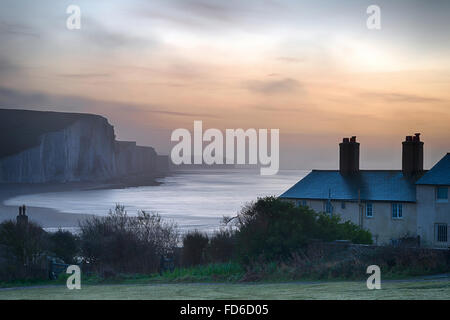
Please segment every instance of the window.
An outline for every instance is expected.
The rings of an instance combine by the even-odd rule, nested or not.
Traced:
[[[298,207],[303,206],[307,206],[307,201],[305,200],[297,200],[296,202],[296,206]]]
[[[395,219],[401,219],[403,218],[402,211],[402,203],[393,203],[392,206],[392,218]]]
[[[447,224],[435,224],[435,231],[436,241],[439,242],[447,242],[448,240],[448,228]]]
[[[341,203],[341,209],[345,209],[346,208],[346,204],[343,200]]]
[[[436,200],[439,202],[448,202],[448,187],[437,187],[436,190]]]
[[[371,203],[366,203],[366,217],[371,218],[373,217],[373,204]]]

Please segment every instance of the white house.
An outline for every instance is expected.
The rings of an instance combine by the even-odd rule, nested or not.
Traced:
[[[424,244],[430,246],[445,246],[450,247],[449,233],[450,215],[449,190],[450,186],[450,153],[447,153],[436,165],[416,182],[416,200],[417,222],[417,233],[423,240]]]
[[[385,244],[394,243],[402,238],[416,238],[421,246],[444,247],[450,247],[449,235],[450,213],[450,204],[448,200],[450,184],[450,153],[446,155],[429,171],[423,171],[423,143],[420,139],[420,133],[413,136],[408,136],[403,143],[402,164],[402,170],[359,170],[359,150],[360,144],[356,141],[356,137],[344,138],[340,146],[340,170],[314,170],[279,197],[294,202],[298,205],[307,206],[319,212],[325,212],[332,215],[340,215],[343,220],[349,220],[367,229],[372,233],[374,242],[378,244]]]

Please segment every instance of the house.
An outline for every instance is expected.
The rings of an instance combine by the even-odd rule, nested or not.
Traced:
[[[447,153],[436,165],[416,182],[416,195],[417,217],[417,234],[424,240],[426,244],[433,246],[450,246],[449,232],[450,216],[449,190],[450,184],[450,153]]]
[[[318,212],[324,212],[331,215],[340,215],[344,222],[348,220],[372,232],[374,243],[381,245],[395,243],[400,239],[409,238],[417,238],[421,246],[440,247],[449,247],[450,204],[448,200],[450,181],[450,153],[445,156],[429,171],[423,170],[423,143],[420,139],[420,133],[413,136],[407,136],[402,145],[402,170],[360,170],[359,165],[360,144],[356,141],[356,137],[344,138],[340,146],[339,170],[314,170],[279,197],[292,202],[299,206],[307,206]]]

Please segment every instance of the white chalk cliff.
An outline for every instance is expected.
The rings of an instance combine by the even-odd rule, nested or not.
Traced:
[[[114,127],[108,123],[106,118],[97,115],[85,114],[77,114],[15,110],[0,110],[0,127],[2,152],[0,154],[0,183],[28,183],[62,182],[85,181],[102,181],[132,174],[146,173],[147,174],[156,173],[157,169],[158,156],[152,147],[138,147],[135,142],[120,142],[115,140]],[[8,118],[14,123],[7,124]],[[40,124],[47,128],[39,128]]]

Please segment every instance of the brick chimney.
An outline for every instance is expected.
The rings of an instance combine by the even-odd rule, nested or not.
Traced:
[[[347,175],[354,174],[359,172],[359,164],[360,144],[356,140],[356,136],[350,138],[343,138],[343,142],[339,144],[340,148],[340,174]]]
[[[26,214],[26,209],[25,205],[19,207],[19,214],[16,219],[18,225],[22,226],[26,226],[28,223],[28,217]]]
[[[410,176],[415,175],[423,171],[423,148],[424,142],[420,141],[420,133],[415,133],[415,136],[406,136],[405,141],[401,144],[403,145],[402,154],[402,171],[405,176]]]

